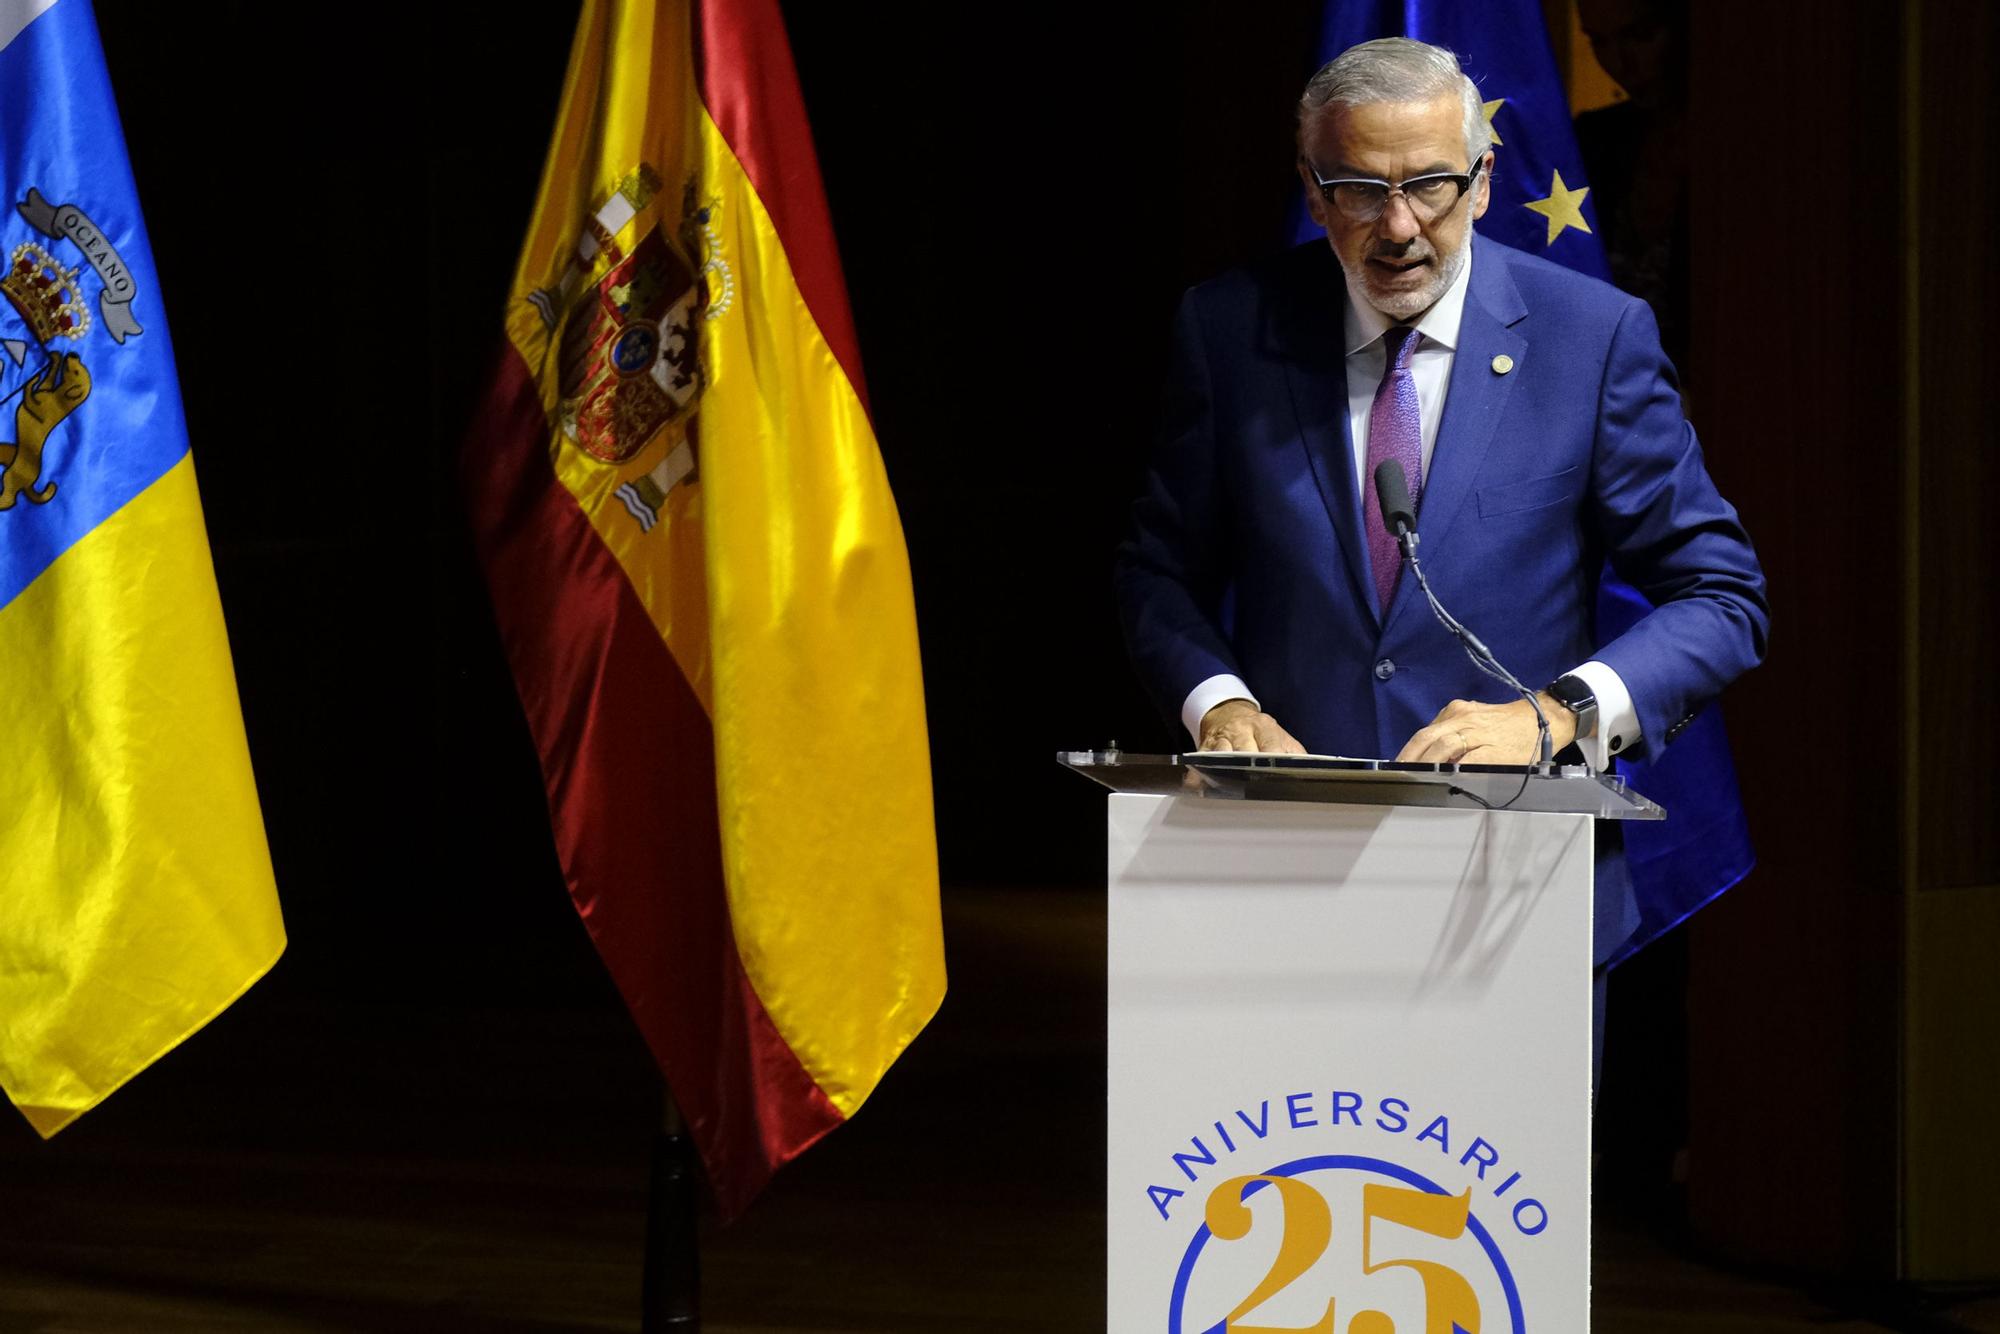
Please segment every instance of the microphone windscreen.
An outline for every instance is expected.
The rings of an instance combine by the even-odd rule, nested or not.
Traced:
[[[1399,522],[1407,530],[1415,532],[1416,520],[1402,464],[1394,459],[1385,459],[1375,468],[1374,479],[1377,496],[1385,526],[1391,533],[1397,532]]]

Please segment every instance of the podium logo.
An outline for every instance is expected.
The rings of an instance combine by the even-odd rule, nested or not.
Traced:
[[[1524,1318],[1517,1284],[1493,1235],[1472,1212],[1473,1189],[1455,1195],[1408,1167],[1367,1156],[1329,1155],[1301,1159],[1219,1182],[1206,1196],[1203,1221],[1185,1250],[1171,1293],[1168,1334],[1525,1334]]]

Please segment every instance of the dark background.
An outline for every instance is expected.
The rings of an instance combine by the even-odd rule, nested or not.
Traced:
[[[1932,5],[1916,17],[1852,0],[1800,27],[1787,8],[1703,9],[1693,22],[1695,348],[1696,420],[1720,485],[1738,504],[1772,578],[1772,659],[1729,696],[1731,721],[1761,866],[1680,942],[1689,1055],[1621,1036],[1616,982],[1601,1138],[1646,1121],[1624,1079],[1690,1107],[1694,1228],[1708,1245],[1754,1263],[1923,1277],[1921,1237],[1957,1216],[1947,1152],[1993,1108],[1994,995],[1961,955],[1995,926],[1991,662],[1995,424],[1980,396],[1993,337],[1991,7]],[[203,1080],[241,1086],[285,1044],[341,1053],[315,1090],[368,1123],[393,1099],[413,1138],[465,1120],[446,1055],[423,1087],[387,1088],[345,1015],[385,1014],[411,1032],[470,1006],[553,1013],[617,1009],[553,862],[537,766],[504,667],[452,484],[454,451],[497,342],[500,310],[553,121],[576,6],[417,6],[365,23],[339,11],[212,3],[194,23],[179,6],[104,0],[97,7],[183,374],[187,415],[291,945],[280,966],[233,1011],[50,1146],[74,1159],[179,1107],[192,1143],[280,1140],[258,1104],[221,1112],[202,1103]],[[1292,198],[1289,105],[1312,64],[1319,4],[884,10],[785,5],[854,309],[878,435],[908,535],[921,625],[946,898],[977,885],[1092,891],[1102,882],[1102,799],[1052,763],[1053,751],[1116,739],[1130,750],[1178,747],[1131,681],[1113,623],[1107,568],[1150,431],[1169,315],[1183,287],[1282,242]],[[636,1038],[611,1042],[602,1083],[562,1103],[578,1133],[644,1134],[649,1073]],[[1071,1089],[1081,1138],[1102,1135],[1086,1062]],[[1010,985],[1003,961],[979,985]]]

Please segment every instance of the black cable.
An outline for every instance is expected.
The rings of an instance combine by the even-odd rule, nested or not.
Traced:
[[[1451,794],[1467,798],[1486,810],[1504,810],[1512,806],[1520,797],[1525,790],[1526,782],[1525,775],[1521,787],[1508,802],[1497,806],[1471,791],[1453,784],[1447,784],[1447,791]]]
[[[1445,629],[1457,639],[1476,667],[1486,676],[1500,682],[1527,700],[1536,715],[1541,768],[1553,768],[1553,744],[1548,720],[1535,693],[1522,684],[1475,635],[1446,611],[1429,585],[1417,555],[1418,542],[1415,514],[1402,464],[1396,459],[1383,459],[1374,470],[1375,494],[1383,523],[1395,534],[1397,543],[1435,617]],[[1451,792],[1468,797],[1487,809],[1506,809],[1519,801],[1537,766],[1533,759],[1523,765],[1522,781],[1514,796],[1498,808],[1467,790],[1451,785]]]
[[[1541,764],[1552,764],[1553,755],[1551,733],[1547,719],[1535,695],[1505,668],[1482,642],[1447,612],[1432,592],[1416,554],[1414,540],[1405,545],[1404,555],[1429,606],[1440,623],[1457,638],[1477,668],[1488,676],[1508,686],[1528,701],[1537,718]],[[1535,771],[1535,761],[1524,764],[1521,782],[1514,795],[1498,807],[1457,785],[1449,785],[1450,792],[1468,797],[1487,810],[1510,809],[1524,794],[1528,781]]]

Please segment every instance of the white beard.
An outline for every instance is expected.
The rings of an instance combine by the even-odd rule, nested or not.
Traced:
[[[1420,315],[1436,303],[1458,278],[1469,259],[1471,239],[1469,233],[1458,249],[1437,268],[1431,281],[1417,289],[1380,294],[1370,280],[1373,275],[1364,261],[1357,271],[1336,248],[1336,255],[1352,286],[1367,295],[1370,303],[1380,312],[1397,321],[1407,321]]]

